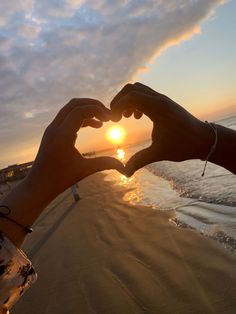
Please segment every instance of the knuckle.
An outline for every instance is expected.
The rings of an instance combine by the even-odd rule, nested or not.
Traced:
[[[168,107],[170,102],[169,103],[169,98],[166,96],[162,94],[161,96],[160,94],[160,99],[161,103],[167,107]]]
[[[99,100],[95,99],[94,98],[93,103],[94,105],[100,107],[98,108],[105,107]]]
[[[70,110],[70,108],[72,108],[76,105],[77,101],[77,99],[76,98],[72,98],[61,110],[63,112],[65,110]]]
[[[129,91],[131,88],[132,90],[133,84],[129,83],[125,85],[123,89],[125,91]]]
[[[69,102],[68,104],[73,104],[77,102],[79,100],[76,98],[72,98]]]
[[[167,95],[166,97],[165,95],[161,93],[157,94],[159,95],[159,98],[163,100],[163,101],[167,99]]]

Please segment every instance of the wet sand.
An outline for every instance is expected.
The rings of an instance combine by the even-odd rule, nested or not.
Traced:
[[[86,313],[113,314],[148,313],[172,313],[176,314],[193,313],[235,313],[236,305],[236,257],[214,240],[202,236],[192,230],[180,229],[169,222],[169,218],[173,216],[173,212],[166,212],[156,211],[148,207],[134,206],[124,202],[122,198],[126,190],[109,182],[103,182],[104,174],[97,174],[79,183],[79,192],[82,198],[78,203],[74,203],[73,198],[70,191],[66,191],[51,204],[37,221],[34,234],[28,238],[25,244],[25,250],[33,262],[38,274],[38,280],[34,285],[23,297],[15,307],[12,313],[19,314],[65,314]]]

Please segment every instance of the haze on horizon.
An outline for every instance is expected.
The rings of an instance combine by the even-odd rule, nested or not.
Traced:
[[[164,1],[160,0],[119,0],[114,1],[104,0],[71,0],[45,1],[27,0],[23,1],[13,0],[2,0],[0,4],[0,145],[1,152],[0,169],[10,164],[33,160],[38,148],[44,130],[60,108],[72,98],[87,97],[101,99],[108,107],[110,101],[119,89],[128,82],[140,81],[169,96],[192,113],[203,119],[215,119],[236,114],[235,78],[236,74],[236,21],[234,15],[236,11],[236,3],[232,1],[212,0],[197,0],[193,1],[179,0]],[[109,122],[99,131],[89,129],[83,130],[79,136],[79,146],[83,151],[102,149],[109,146],[105,135],[108,128],[115,123]],[[151,123],[145,116],[141,121],[123,119],[120,123],[127,131],[127,142],[134,142],[139,138],[146,138],[151,131]]]

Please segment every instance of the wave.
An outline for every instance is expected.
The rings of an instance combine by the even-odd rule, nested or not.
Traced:
[[[155,175],[163,178],[169,181],[173,189],[174,189],[178,192],[180,196],[187,198],[195,199],[209,203],[226,205],[229,206],[236,206],[236,177],[227,171],[215,165],[208,165],[208,175],[204,178],[201,177],[202,162],[196,161],[188,161],[180,163],[175,163],[166,161],[156,163],[146,166],[149,171]]]

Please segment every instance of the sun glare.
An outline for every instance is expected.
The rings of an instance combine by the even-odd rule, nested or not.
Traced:
[[[116,144],[118,145],[123,143],[126,135],[125,129],[123,127],[119,126],[114,126],[110,128],[109,128],[106,134],[107,140],[109,140],[111,143]]]

